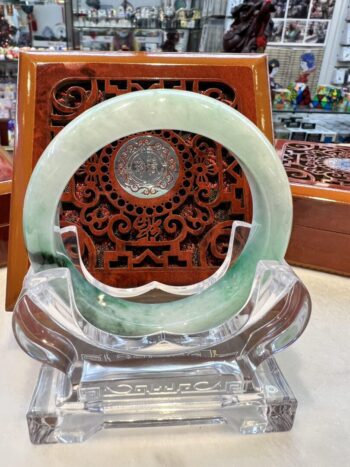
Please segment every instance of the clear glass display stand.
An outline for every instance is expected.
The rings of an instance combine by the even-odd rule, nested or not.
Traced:
[[[23,211],[24,236],[32,266],[25,280],[13,317],[14,332],[21,348],[44,365],[27,416],[31,441],[35,444],[83,441],[102,428],[115,427],[224,423],[239,433],[252,433],[288,430],[292,427],[296,406],[296,401],[272,356],[295,341],[305,329],[310,313],[310,298],[306,289],[286,263],[282,261],[287,247],[292,221],[292,199],[286,173],[272,146],[247,118],[224,103],[201,94],[171,89],[150,89],[126,94],[98,104],[78,117],[55,136],[40,158],[28,186]],[[63,191],[72,175],[90,155],[111,142],[134,134],[172,128],[196,134],[219,143],[236,157],[249,183],[254,209],[251,229],[247,243],[237,230],[251,226],[241,221],[233,222],[225,260],[212,276],[194,284],[165,284],[150,280],[149,271],[143,271],[144,285],[125,289],[101,283],[84,266],[76,236],[73,235],[73,246],[65,241],[74,231],[60,228],[57,207]],[[148,219],[144,229],[152,229],[160,222],[165,228],[159,239],[172,239],[174,234],[185,247],[184,219],[190,226],[188,231],[197,238],[193,255],[206,254],[205,245],[220,237],[217,252],[222,258],[231,224],[228,220],[235,211],[234,204],[227,215],[217,215],[212,206],[222,207],[233,193],[222,176],[215,186],[209,151],[198,144],[198,161],[206,159],[199,168],[197,185],[179,177],[182,172],[191,179],[197,171],[197,160],[185,163],[170,146],[164,153],[164,141],[141,143],[135,136],[131,156],[125,156],[122,169],[114,168],[118,186],[141,204],[153,207],[139,212],[156,212],[165,190],[175,194],[182,183],[190,188],[187,200],[198,199],[195,204],[185,204],[179,196],[173,197],[176,208],[170,216],[162,210],[156,223]],[[113,253],[119,254],[119,241],[129,245],[122,232],[143,221],[136,210],[132,219],[114,209],[103,215],[110,218],[106,235],[117,239]],[[152,255],[168,255],[169,262],[158,271],[176,272],[180,277],[182,271],[170,261],[171,251],[166,249],[149,250]],[[89,230],[93,233],[101,218],[95,207],[103,198],[98,195],[89,208],[94,209]],[[72,154],[63,164],[56,163],[61,153]],[[210,216],[217,230],[207,230]],[[242,206],[242,196],[236,193],[236,201]],[[222,200],[217,196],[221,189],[224,193]],[[102,228],[96,234],[101,240]]]
[[[29,355],[43,363],[27,416],[30,438],[34,444],[82,442],[104,428],[197,424],[226,424],[235,432],[246,434],[290,430],[293,424],[297,402],[273,356],[296,340],[306,327],[311,311],[310,297],[305,287],[285,262],[261,261],[258,265],[250,297],[236,317],[217,329],[194,335],[177,336],[160,333],[156,335],[130,338],[105,335],[84,320],[75,306],[69,269],[63,268],[49,269],[35,274],[30,270],[26,278],[21,296],[15,309],[13,321],[15,335],[20,345]]]

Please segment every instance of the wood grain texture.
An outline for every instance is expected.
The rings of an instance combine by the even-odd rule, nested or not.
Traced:
[[[346,182],[350,182],[350,174],[341,174],[341,179],[345,179],[345,183],[339,184],[325,183],[325,179],[321,176],[327,172],[331,172],[330,182],[333,179],[334,171],[329,171],[321,163],[317,170],[322,180],[318,180],[313,176],[312,171],[315,167],[315,151],[320,157],[322,161],[327,153],[327,157],[338,157],[340,155],[347,158],[350,157],[350,151],[349,147],[340,145],[300,142],[284,140],[275,140],[275,146],[277,151],[288,172],[293,196],[320,199],[336,202],[350,204],[350,185]],[[293,152],[294,146],[302,146],[301,153],[306,156],[304,160],[300,159],[294,164],[290,164],[290,156]],[[296,169],[299,178],[294,177],[293,169]],[[309,170],[308,152],[311,160],[310,166],[311,170]]]
[[[334,232],[316,229],[305,226],[294,224],[290,243],[286,255],[286,259],[290,264],[324,271],[343,275],[350,276],[350,235]]]

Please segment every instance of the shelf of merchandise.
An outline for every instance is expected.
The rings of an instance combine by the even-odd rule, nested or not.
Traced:
[[[18,59],[14,59],[8,60],[10,59],[3,59],[5,60],[0,60],[0,66],[15,65],[17,66],[18,64]]]
[[[77,16],[73,14],[73,0],[65,0],[65,12],[67,35],[67,41],[68,49],[73,49],[77,48],[77,39],[82,33],[96,32],[97,34],[109,31],[111,33],[127,29],[138,31],[142,30],[149,31],[170,31],[174,29],[200,35],[204,25],[212,20],[222,21],[228,24],[232,21],[227,8],[226,12],[226,16],[221,15],[211,16],[203,16],[201,20],[201,27],[184,27],[173,25],[161,24],[156,27],[143,26],[138,24],[123,25],[113,24],[96,25],[88,24],[77,24]],[[341,46],[345,46],[341,28],[337,24],[345,24],[350,21],[350,0],[337,0],[326,46],[324,63],[321,72],[320,83],[329,83],[333,80],[331,75],[336,64],[350,67],[350,61],[341,61],[334,56],[334,44],[339,44],[338,49],[338,53]],[[342,111],[308,108],[298,108],[294,109],[273,109],[273,114],[284,114],[288,113],[299,114],[314,114],[320,117],[331,114],[336,115],[346,115],[350,113]],[[15,70],[18,65],[18,60],[14,59],[12,60],[6,59],[0,60],[0,74],[16,76]],[[277,44],[271,43],[271,47]],[[333,61],[330,62],[331,55]]]
[[[170,27],[160,26],[162,27],[154,27],[132,26],[115,26],[112,25],[108,26],[74,26],[74,29],[83,30],[87,29],[88,30],[157,30],[168,31],[177,30],[200,31],[201,31],[201,28],[179,27],[174,26]]]
[[[81,16],[77,14],[78,8],[78,0],[65,0],[65,8],[66,24],[68,49],[72,49],[79,50],[81,38],[80,35],[84,32],[94,32],[102,34],[106,31],[113,32],[111,31],[129,30],[138,31],[142,30],[147,31],[161,31],[168,32],[176,30],[182,32],[188,31],[189,34],[193,33],[194,42],[196,43],[198,38],[197,36],[202,30],[203,17],[199,25],[197,18],[195,21],[190,27],[179,24],[161,24],[160,18],[155,18],[154,24],[159,23],[156,25],[152,26],[140,24],[124,24],[126,25],[110,24],[97,25],[89,24],[77,24]],[[147,5],[160,7],[162,2],[149,1]],[[103,17],[97,21],[105,21]],[[116,17],[113,21],[119,21]],[[86,21],[85,17],[84,19],[79,21]],[[126,23],[128,21],[123,19]]]
[[[332,110],[316,108],[298,107],[297,108],[283,109],[278,109],[274,108],[272,109],[275,114],[281,113],[306,114],[331,114],[346,115],[350,115],[350,111],[346,112],[342,110]]]

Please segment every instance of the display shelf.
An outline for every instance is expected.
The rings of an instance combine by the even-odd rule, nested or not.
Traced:
[[[300,110],[297,113],[292,111],[273,112],[273,117],[276,139],[284,139],[304,141],[316,143],[337,143],[339,144],[350,143],[350,113],[344,113],[327,111],[319,112],[304,112]]]
[[[13,153],[14,149],[14,147],[12,146],[2,146],[2,148],[8,152]]]
[[[299,113],[318,114],[341,114],[350,115],[350,112],[346,112],[342,110],[331,110],[314,108],[300,107],[296,107],[298,108],[282,109],[277,109],[273,108],[273,112],[276,113]]]
[[[161,51],[164,43],[167,51],[181,52],[192,51],[198,51],[199,42],[203,24],[203,1],[187,0],[184,8],[176,6],[175,2],[167,2],[160,0],[149,2],[145,0],[134,0],[130,2],[117,2],[118,6],[111,1],[104,2],[98,10],[84,0],[66,0],[67,34],[69,38],[68,42],[73,49],[96,50],[102,51],[109,50],[139,50],[151,52]],[[145,31],[143,38],[134,37],[136,31]],[[169,33],[177,31],[179,37],[166,37]],[[115,35],[111,44],[109,39],[102,36]],[[83,37],[93,32],[98,35],[96,37]],[[152,36],[154,31],[159,31],[159,38]]]
[[[146,15],[138,21],[134,15],[129,23],[135,23],[139,21],[154,21],[160,25],[156,27],[144,26],[133,24],[122,26],[117,23],[117,16],[111,20],[116,24],[105,24],[110,18],[103,15],[97,18],[101,24],[83,24],[89,18],[76,12],[80,2],[85,12],[91,11],[100,15],[103,10],[98,11],[86,6],[86,2],[79,0],[64,0],[65,9],[66,29],[69,39],[70,49],[94,49],[104,51],[103,43],[100,49],[99,44],[103,42],[103,35],[108,36],[118,35],[122,31],[129,31],[131,35],[143,37],[133,37],[138,49],[153,52],[160,50],[166,39],[167,32],[177,30],[181,36],[177,47],[178,51],[198,51],[203,29],[207,30],[219,26],[210,22],[221,23],[224,18],[230,23],[233,19],[228,13],[229,7],[225,8],[226,14],[206,14],[210,12],[205,7],[206,1],[187,1],[187,8],[195,8],[201,11],[200,28],[198,25],[199,19],[196,19],[195,27],[178,27],[174,24],[168,26],[168,22],[179,23],[179,19],[176,15],[163,17],[160,13],[158,18],[154,19]],[[345,26],[350,20],[348,5],[350,0],[337,0],[333,18],[335,23],[342,21]],[[17,74],[18,59],[9,59],[5,57],[0,63],[0,69],[2,77],[15,78]],[[297,108],[298,109],[273,109],[273,113],[285,113],[330,114],[348,114],[345,111]],[[328,34],[327,43],[337,43],[343,47],[350,47],[348,39],[339,31],[336,37],[332,34]],[[214,52],[218,50],[217,43],[221,47],[223,29],[217,28],[219,38],[216,42],[216,50],[210,48],[206,42],[202,42],[201,52]],[[160,11],[166,3],[160,1],[148,2],[133,0],[131,4],[145,8],[146,4],[156,6]],[[268,45],[275,47],[283,47],[288,50],[295,47],[296,43],[278,43],[273,42]],[[323,47],[325,44],[307,43],[298,43],[297,47]],[[338,64],[344,68],[349,68],[350,64],[350,60],[337,60]],[[112,37],[105,39],[106,47],[114,48]],[[330,83],[332,78],[324,79],[324,73],[320,78],[319,83]],[[218,2],[212,2],[216,10],[210,10],[220,13],[224,12],[222,8],[217,8]],[[227,4],[232,6],[239,3],[235,1]],[[150,36],[155,36],[155,31],[159,31],[158,38]],[[338,83],[331,83],[336,86],[343,87]],[[119,20],[127,22],[127,17]],[[107,11],[107,2],[103,8]],[[90,39],[89,34],[96,37]],[[284,21],[288,19],[286,13]],[[276,21],[282,21],[279,17]],[[138,31],[144,31],[141,35]],[[147,48],[150,43],[151,48]]]
[[[268,45],[271,47],[277,47],[290,48],[294,48],[296,47],[296,43],[276,42],[268,42]],[[311,47],[314,48],[324,48],[324,44],[312,43],[299,43],[298,42],[297,47],[301,49],[306,49]]]
[[[179,27],[167,27],[163,26],[159,27],[153,27],[131,26],[115,26],[112,25],[108,26],[74,26],[74,29],[83,30],[87,29],[88,30],[95,30],[97,29],[106,30],[156,30],[169,31],[173,30],[196,31],[201,31],[201,28]]]

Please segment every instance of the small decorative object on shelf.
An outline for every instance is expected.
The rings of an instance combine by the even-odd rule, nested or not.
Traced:
[[[27,417],[30,436],[33,443],[67,443],[84,441],[98,431],[108,427],[157,426],[226,423],[234,431],[246,434],[290,430],[293,424],[297,402],[272,355],[292,344],[307,326],[311,307],[308,292],[283,259],[289,240],[292,218],[291,196],[287,176],[279,159],[266,137],[245,117],[235,109],[208,96],[174,89],[151,89],[122,95],[103,102],[82,113],[57,134],[37,163],[27,190],[24,209],[24,232],[31,265],[13,315],[14,331],[18,342],[27,353],[44,364]],[[188,134],[199,134],[208,141],[216,141],[233,154],[244,167],[253,197],[254,209],[252,225],[239,221],[230,224],[231,233],[224,261],[212,276],[191,285],[174,286],[153,281],[138,287],[125,288],[111,287],[96,280],[85,268],[74,226],[61,229],[56,225],[58,202],[72,175],[93,153],[130,135],[134,135],[118,152],[114,168],[116,180],[122,191],[149,207],[136,219],[135,226],[147,219],[144,215],[159,212],[159,219],[148,230],[159,236],[163,200],[174,193],[174,203],[181,203],[181,194],[196,176],[199,181],[193,196],[200,206],[217,194],[206,188],[215,171],[209,155],[204,161],[198,146],[200,163],[189,164],[190,154],[186,152],[180,158],[174,150],[172,137],[162,141],[157,132],[176,128]],[[194,232],[215,214],[208,209],[199,223],[192,206],[187,211],[165,218],[164,236],[181,231],[184,216]],[[118,237],[127,229],[128,217],[117,214],[110,235]],[[72,155],[61,165],[57,156],[63,152]],[[228,197],[227,184],[224,179],[221,188]],[[149,130],[156,132],[154,136],[141,136]],[[100,203],[101,215],[105,215],[104,206]]]
[[[336,85],[347,85],[349,80],[349,68],[345,67],[336,67],[333,74],[332,83]]]
[[[340,50],[339,61],[342,62],[350,62],[350,46],[341,46]]]
[[[350,92],[348,88],[344,88],[346,89],[342,89],[342,96],[341,100],[337,102],[337,110],[339,111],[346,112],[350,112]]]
[[[318,85],[316,93],[313,99],[313,107],[319,109],[332,110],[336,110],[341,106],[344,97],[344,93],[342,89],[338,87],[327,85],[329,86],[323,85]]]
[[[176,45],[178,44],[179,40],[179,33],[176,31],[172,32],[168,32],[167,35],[166,41],[162,44],[161,48],[163,52],[177,52]]]
[[[12,37],[16,34],[16,30],[13,26],[11,27],[9,23],[5,17],[0,12],[0,47],[4,48],[8,48],[9,46],[14,45],[14,41]]]
[[[5,79],[5,80],[0,82],[0,119],[8,119],[15,118],[16,108],[16,83],[13,79],[9,78]],[[13,143],[13,127],[8,129],[8,134],[9,138],[6,138],[6,142],[3,141],[3,138],[1,138],[0,143],[2,145],[13,145],[9,141],[10,139]]]
[[[294,84],[291,84],[289,88],[292,94],[291,95],[292,101],[295,106],[307,106],[312,107],[312,102],[311,93],[309,88],[307,84],[309,79],[310,74],[314,72],[316,68],[315,63],[315,57],[313,53],[304,53],[300,58],[300,63],[301,73]]]
[[[269,61],[269,70],[270,86],[272,101],[274,100],[275,91],[276,91],[282,88],[282,86],[278,84],[275,80],[280,68],[280,63],[277,59],[273,59]]]
[[[246,1],[232,9],[232,16],[234,20],[229,30],[224,34],[223,45],[225,52],[237,53],[241,52],[245,53],[258,52],[262,52],[265,50],[269,36],[273,29],[273,22],[270,15],[275,11],[275,5],[269,0],[261,0],[257,1]]]
[[[269,68],[270,86],[272,103],[274,109],[286,109],[291,108],[291,93],[289,89],[283,89],[282,86],[275,81],[276,76],[279,72],[280,67],[280,63],[278,59],[273,59],[269,61]]]
[[[288,89],[283,89],[281,88],[274,91],[273,92],[273,108],[277,110],[287,110],[292,109],[291,98],[292,92]]]
[[[128,51],[133,50],[135,49],[134,40],[134,34],[132,30],[126,29],[127,30],[120,29],[114,36],[112,42],[112,50],[119,51]]]

